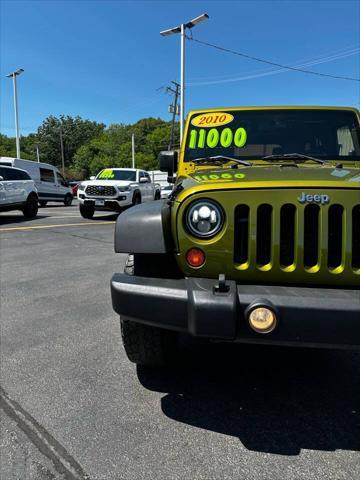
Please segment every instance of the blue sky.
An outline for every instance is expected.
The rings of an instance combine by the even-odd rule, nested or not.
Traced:
[[[154,116],[169,119],[168,106],[171,100],[159,87],[170,85],[170,80],[179,80],[179,36],[162,38],[158,31],[171,27],[205,12],[209,13],[210,19],[193,30],[194,37],[215,44],[287,65],[304,65],[318,72],[360,77],[359,54],[353,54],[360,45],[360,2],[343,0],[261,1],[126,1],[90,0],[75,1],[1,0],[1,61],[1,133],[14,136],[14,119],[11,81],[4,75],[20,67],[26,71],[18,80],[21,134],[25,135],[35,130],[48,115],[75,115],[106,123],[131,123],[143,117]],[[359,83],[324,78],[292,72],[272,72],[279,69],[225,53],[188,41],[186,47],[186,109],[240,105],[360,105]]]

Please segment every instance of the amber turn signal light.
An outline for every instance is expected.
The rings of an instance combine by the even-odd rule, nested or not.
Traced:
[[[186,260],[189,265],[193,268],[197,268],[202,266],[204,264],[205,260],[205,254],[201,249],[195,248],[190,248],[186,254]]]

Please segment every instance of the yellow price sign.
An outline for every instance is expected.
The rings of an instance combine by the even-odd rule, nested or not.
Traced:
[[[98,178],[105,179],[112,179],[116,176],[115,175],[112,169],[105,169],[99,174]]]
[[[203,127],[207,128],[220,126],[225,125],[233,121],[234,119],[233,115],[228,113],[220,112],[214,112],[216,113],[201,114],[195,117],[191,120],[191,124],[195,126]]]
[[[220,147],[227,148],[234,146],[238,148],[244,147],[247,141],[247,132],[242,126],[233,131],[230,127],[226,127],[220,133],[218,129],[214,128],[209,130],[203,129],[192,129],[189,133],[188,149],[218,148]]]

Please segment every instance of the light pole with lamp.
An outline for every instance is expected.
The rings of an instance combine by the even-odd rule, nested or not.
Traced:
[[[16,140],[16,154],[17,158],[20,158],[20,142],[19,131],[18,110],[17,90],[16,77],[25,71],[23,70],[25,69],[20,68],[15,71],[7,75],[5,75],[9,78],[13,78],[14,103],[15,117]]]
[[[181,37],[181,50],[180,75],[180,144],[183,138],[184,124],[185,95],[185,36],[186,38],[185,31],[186,29],[190,29],[209,18],[209,17],[206,13],[197,17],[186,23],[182,23],[181,25],[159,32],[163,36],[167,36],[175,34],[180,33]]]

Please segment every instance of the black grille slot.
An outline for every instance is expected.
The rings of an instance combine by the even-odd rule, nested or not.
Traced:
[[[355,270],[360,268],[360,205],[356,205],[353,209],[352,214],[352,266]]]
[[[90,185],[86,187],[86,194],[90,196],[114,196],[116,195],[116,191],[114,187],[112,186],[92,185]]]
[[[257,214],[257,222],[256,245],[257,243],[256,252],[256,261],[259,266],[263,266],[269,264],[271,260],[271,252],[272,236],[271,232],[272,222],[272,206],[267,204],[263,204],[258,207]]]
[[[304,266],[308,268],[314,267],[318,262],[319,234],[319,218],[320,206],[313,204],[306,206],[304,210]]]
[[[340,205],[333,205],[329,208],[328,215],[328,267],[333,269],[341,265],[342,261],[342,253],[343,231],[343,214],[344,208]]]
[[[234,250],[234,262],[241,264],[248,262],[249,251],[248,253],[249,245],[249,205],[238,205],[235,210],[235,222],[234,243],[235,241]]]
[[[288,266],[293,264],[295,259],[295,225],[296,207],[291,204],[286,204],[281,207],[280,216],[280,264],[283,266]]]

